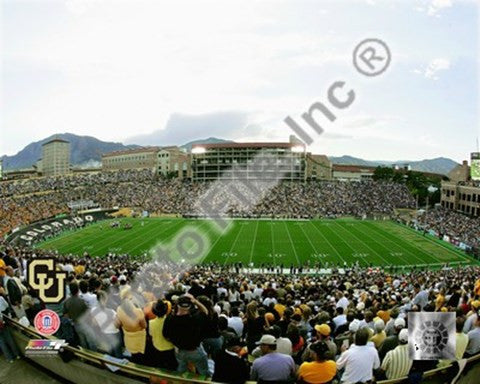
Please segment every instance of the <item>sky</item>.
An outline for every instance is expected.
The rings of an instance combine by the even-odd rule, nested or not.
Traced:
[[[273,0],[269,1],[55,0],[1,0],[1,37],[0,154],[14,155],[28,144],[53,134],[66,132],[94,136],[102,140],[145,145],[170,145],[213,136],[236,141],[287,141],[292,131],[283,121],[288,115],[304,127],[314,140],[307,150],[331,156],[349,155],[372,160],[414,160],[444,156],[460,162],[476,149],[476,140],[480,133],[479,108],[479,0]],[[364,38],[379,38],[388,45],[392,57],[390,66],[380,76],[368,77],[357,72],[352,63],[353,49]],[[327,91],[335,81],[344,81],[344,89],[354,91],[356,100],[346,109],[335,109],[336,120],[330,121],[319,115],[314,116],[325,131],[319,135],[309,129],[301,117],[315,102],[328,103]]]

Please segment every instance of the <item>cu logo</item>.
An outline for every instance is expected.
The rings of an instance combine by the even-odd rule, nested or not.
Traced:
[[[59,303],[65,298],[65,280],[67,276],[66,272],[57,271],[55,267],[55,263],[54,259],[48,258],[42,259],[35,259],[29,262],[28,267],[28,285],[37,292],[40,299],[45,303]]]

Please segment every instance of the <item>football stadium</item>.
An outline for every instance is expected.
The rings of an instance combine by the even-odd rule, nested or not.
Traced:
[[[478,82],[479,1],[424,0],[262,1],[63,0],[45,1],[2,1],[0,188],[0,384],[480,384],[480,164]]]
[[[337,267],[357,265],[367,267],[377,266],[388,267],[400,266],[407,267],[442,267],[446,265],[477,264],[476,260],[453,246],[430,235],[422,234],[392,220],[384,221],[345,219],[303,220],[233,220],[226,234],[214,230],[215,224],[207,220],[194,220],[170,218],[124,219],[92,224],[85,228],[66,232],[58,236],[38,244],[38,248],[56,250],[63,254],[72,254],[80,257],[86,252],[92,256],[101,257],[110,253],[125,253],[137,257],[154,256],[157,244],[166,244],[185,228],[193,228],[205,236],[210,247],[204,258],[195,262],[220,264],[220,265],[240,263],[245,266],[260,267],[290,268],[311,267],[313,271],[320,267]],[[181,262],[181,255],[177,253],[171,256],[174,261]],[[131,230],[123,230],[126,225],[131,225]],[[118,226],[111,227],[113,222],[119,222]]]

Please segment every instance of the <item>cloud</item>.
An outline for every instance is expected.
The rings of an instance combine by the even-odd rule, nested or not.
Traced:
[[[430,62],[426,69],[425,68],[424,76],[429,79],[436,80],[438,79],[437,72],[444,70],[446,70],[450,68],[450,62],[448,59],[442,58],[438,58],[430,61]]]
[[[212,136],[227,139],[233,139],[243,134],[248,124],[248,115],[246,112],[234,111],[222,111],[212,113],[196,115],[177,113],[172,114],[169,118],[164,129],[160,129],[147,134],[136,135],[126,139],[126,143],[132,143],[142,145],[182,145],[189,141]]]
[[[450,0],[432,0],[428,7],[427,14],[430,16],[434,16],[439,17],[439,12],[444,9],[452,6],[452,1]]]
[[[446,58],[435,58],[437,59],[432,59],[429,63],[424,69],[418,68],[412,69],[412,73],[425,76],[425,78],[433,80],[439,80],[438,72],[446,70],[450,68],[450,60]]]

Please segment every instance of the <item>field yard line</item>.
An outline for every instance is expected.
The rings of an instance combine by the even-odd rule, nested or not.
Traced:
[[[462,254],[460,250],[454,249],[450,249],[447,245],[442,243],[444,241],[442,240],[438,240],[439,242],[436,241],[432,239],[427,236],[424,237],[424,238],[435,244],[440,246],[453,253],[454,253],[459,256],[467,262],[470,263],[474,262],[475,260],[469,258],[469,256]],[[421,236],[420,235],[415,229],[399,224],[393,222],[393,223],[398,225],[402,228],[404,229],[413,231],[417,236]],[[444,260],[443,262],[442,260],[441,264],[445,264]]]
[[[257,220],[254,234],[254,238],[252,243],[251,254],[250,252],[249,266],[252,262],[253,258],[253,254],[256,241],[258,229],[259,221]]]
[[[299,225],[300,228],[304,234],[304,236],[305,236],[317,255],[319,253],[317,249],[314,245],[313,243],[303,228],[303,226],[301,225]]]
[[[177,231],[174,232],[168,236],[166,238],[162,239],[162,243],[163,243],[167,242],[165,241],[171,238],[177,234]],[[175,225],[170,225],[169,227],[164,230],[155,235],[157,236],[175,227]],[[144,244],[150,241],[152,239],[147,239],[147,240],[139,244],[135,249],[139,248],[140,247]],[[179,224],[188,225],[186,220],[181,220],[180,219]],[[203,226],[206,223],[202,222],[199,226],[199,228]]]
[[[352,232],[354,231],[349,231],[336,222],[335,221],[335,225],[336,225],[342,229],[342,230],[350,235],[351,235],[358,239],[362,244],[368,248],[374,253],[378,256],[384,261],[386,265],[390,265],[392,264],[383,257],[383,256],[361,239]],[[378,245],[379,243],[375,241]],[[370,236],[365,235],[368,237]]]
[[[85,247],[95,244],[104,244],[113,239],[117,239],[111,244],[114,244],[132,235],[132,232],[124,231],[124,234],[120,237],[118,233],[120,230],[120,228],[116,228],[110,233],[106,234],[106,236],[101,238],[101,241],[99,241],[97,234],[91,234],[88,236],[92,236],[91,240],[85,241],[78,245],[70,249],[69,253],[75,253],[85,249]],[[141,229],[135,228],[137,229],[133,229],[133,233],[141,233]]]
[[[82,242],[81,246],[74,246],[70,252],[77,252],[81,250],[84,250],[86,246],[92,245],[96,243],[101,245],[106,243],[112,239],[117,239],[111,244],[115,244],[126,238],[130,237],[134,233],[141,233],[141,228],[133,228],[133,232],[125,231],[124,235],[119,237],[117,229],[121,228],[117,228],[109,234],[102,238],[100,243],[97,236],[93,236],[92,239],[86,242]],[[126,220],[121,220],[123,221],[132,222],[131,218]],[[109,223],[114,220],[108,220]],[[96,235],[92,234],[88,236]]]
[[[414,248],[418,249],[419,251],[435,261],[440,263],[441,262],[439,259],[435,258],[414,243],[409,241],[408,244],[409,245],[410,245]],[[414,255],[416,259],[420,261],[420,264],[425,264],[426,261],[415,255]],[[381,235],[389,241],[400,246],[401,246],[398,242],[391,240],[385,237],[386,236],[380,233]],[[385,231],[381,228],[379,228],[379,231],[383,232]],[[378,227],[372,223],[371,223],[374,227]]]
[[[100,223],[96,223],[86,228],[81,228],[77,230],[69,230],[67,234],[64,237],[63,234],[58,238],[56,237],[51,239],[44,244],[50,244],[64,248],[63,247],[64,242],[69,243],[71,240],[67,238],[71,235],[74,235],[84,231],[83,229],[89,230],[90,228],[94,228],[100,226]],[[74,253],[78,250],[84,250],[86,246],[94,244],[98,240],[94,235],[90,241],[84,242],[80,245],[74,246],[68,249],[70,251],[65,253]],[[103,239],[114,238],[117,233],[113,232],[110,234],[106,234]],[[56,244],[57,242],[61,245]],[[93,234],[88,235],[92,236]]]
[[[375,232],[378,233],[380,237],[381,236],[388,242],[394,244],[395,248],[399,248],[402,252],[402,253],[405,252],[412,256],[416,259],[419,259],[417,255],[416,254],[412,252],[407,250],[399,244],[396,243],[392,240],[380,232]],[[373,241],[378,244],[385,248],[381,243],[377,242],[374,238],[363,231],[360,227],[360,226],[357,228],[359,232],[363,233],[366,237],[369,237]],[[402,261],[404,261],[406,266],[408,264],[409,266],[410,262],[407,258],[407,260],[403,257],[401,257]]]
[[[216,245],[220,240],[228,229],[228,224],[227,227],[223,229],[221,233],[219,234],[214,242],[210,247],[210,248],[206,257],[208,257],[210,253],[214,248]]]
[[[330,242],[327,238],[314,223],[313,221],[308,222],[313,226],[320,235],[324,238],[326,242],[332,249],[340,258],[344,263],[346,262],[345,260],[338,251]],[[353,250],[351,247],[350,250],[351,248],[353,252]]]
[[[291,235],[285,221],[283,222],[289,238],[291,245],[295,255],[297,261],[297,265],[300,266],[300,261],[291,237]]]
[[[150,230],[144,233],[139,232],[142,237],[153,232],[155,232],[156,236],[157,236],[175,227],[175,223],[174,225],[169,224],[168,227],[157,233],[152,230],[157,230],[158,228],[159,227],[155,226]],[[138,237],[135,237],[126,242],[122,245],[122,249],[123,248],[128,244],[138,239]],[[151,241],[151,238],[148,238],[148,239],[138,244],[135,248],[139,248],[140,247],[144,244]],[[181,221],[178,221],[180,222],[176,224],[181,224],[185,222]],[[172,236],[173,234],[164,239],[165,240]],[[119,241],[117,241],[112,244],[115,244]]]
[[[236,243],[243,228],[242,224],[241,226],[240,224],[240,228],[230,248],[229,254],[230,253],[231,253]],[[226,265],[230,256],[231,255],[228,255],[224,263],[224,265]]]
[[[272,253],[273,263],[276,268],[275,248],[274,238],[273,231],[273,219],[272,221],[271,219],[270,224],[272,247]]]

